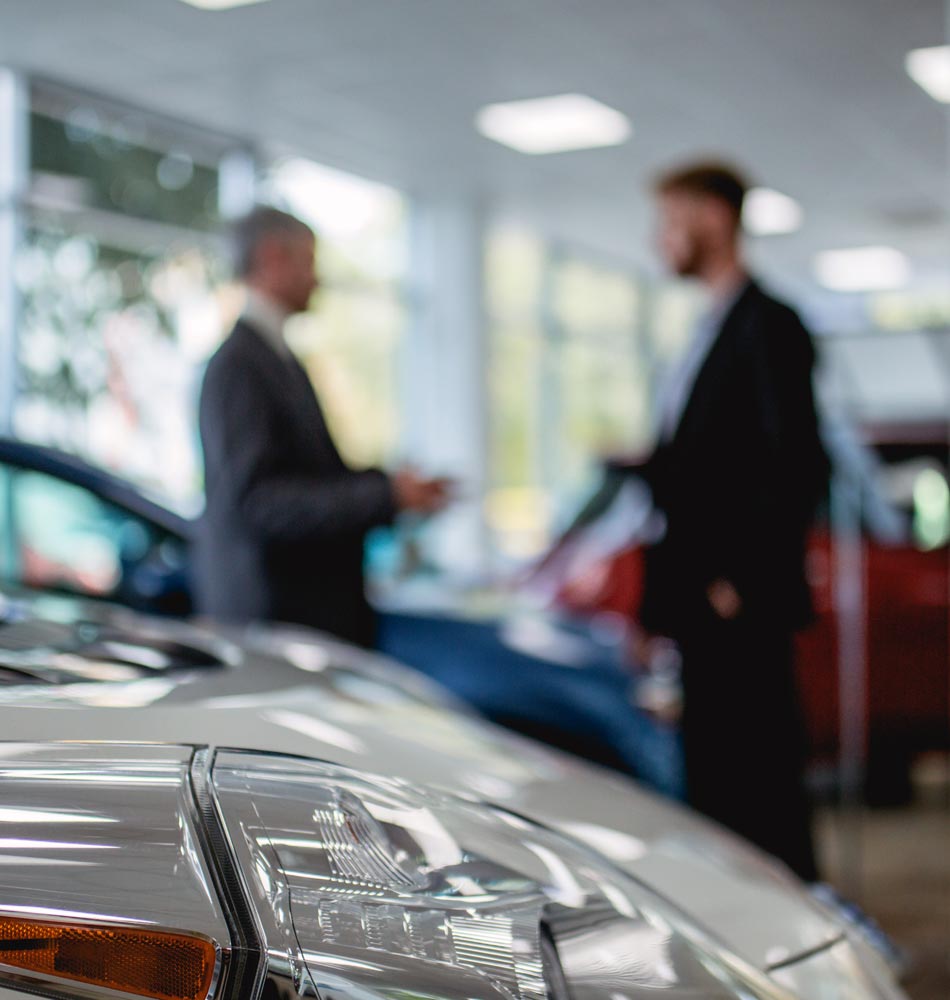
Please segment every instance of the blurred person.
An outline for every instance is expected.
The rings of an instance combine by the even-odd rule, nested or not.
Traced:
[[[236,225],[234,233],[237,272],[247,289],[246,307],[233,330],[208,363],[201,390],[199,420],[205,471],[206,506],[196,538],[196,587],[199,611],[221,620],[237,622],[272,621],[310,625],[366,647],[375,644],[375,618],[364,593],[364,538],[369,529],[390,523],[401,510],[426,515],[440,510],[447,501],[448,482],[424,478],[407,468],[390,476],[378,469],[356,470],[345,464],[332,439],[310,379],[285,342],[282,329],[288,316],[305,311],[316,288],[316,239],[308,225],[273,208],[258,208]]]
[[[670,271],[703,284],[709,301],[684,358],[661,394],[658,444],[643,470],[665,525],[646,552],[641,621],[649,636],[674,638],[683,657],[683,735],[688,800],[693,806],[776,855],[806,880],[816,878],[808,802],[802,781],[807,747],[794,670],[793,639],[813,614],[804,565],[806,535],[827,481],[827,461],[819,437],[812,383],[815,356],[811,337],[794,311],[767,293],[746,269],[741,248],[741,218],[746,183],[734,169],[716,163],[690,165],[663,175],[656,184],[659,250]]]

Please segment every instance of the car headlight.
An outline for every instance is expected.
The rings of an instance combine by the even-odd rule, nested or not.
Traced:
[[[324,1000],[668,1000],[785,1000],[801,993],[791,979],[793,993],[723,949],[672,906],[592,849],[556,831],[491,805],[311,760],[187,747],[72,744],[37,746],[0,744],[0,999],[38,994],[64,999],[154,997],[163,1000],[270,1000],[317,996]],[[838,960],[839,975],[858,983],[848,1000],[874,997]]]
[[[771,982],[720,951],[667,904],[593,852],[559,834],[495,807],[316,762],[223,751],[213,765],[212,782],[223,821],[259,911],[272,917],[264,936],[300,962],[323,1000],[403,1000],[408,996],[462,1000],[473,997],[503,1000],[631,1000],[642,997],[766,998],[783,995]]]

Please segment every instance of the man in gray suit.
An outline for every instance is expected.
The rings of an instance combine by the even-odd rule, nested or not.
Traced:
[[[274,208],[258,208],[235,227],[237,269],[247,288],[247,301],[242,317],[208,364],[201,392],[199,418],[205,468],[206,506],[196,539],[196,590],[199,611],[217,619],[236,622],[275,621],[310,625],[367,647],[375,643],[374,617],[364,594],[363,549],[365,534],[372,528],[390,523],[401,510],[430,514],[445,506],[448,486],[446,480],[421,478],[409,469],[391,476],[378,469],[356,470],[346,465],[334,444],[310,380],[285,343],[281,329],[288,316],[305,310],[317,285],[314,234],[303,222]]]

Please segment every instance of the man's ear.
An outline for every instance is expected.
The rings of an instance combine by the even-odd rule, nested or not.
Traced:
[[[741,224],[735,213],[734,209],[723,200],[717,197],[706,197],[704,201],[704,225],[707,230],[718,234],[727,234],[732,238],[738,232]]]
[[[259,241],[254,254],[253,262],[256,269],[265,272],[272,271],[275,267],[279,268],[282,262],[282,252],[283,248],[280,240],[274,233],[265,236]]]

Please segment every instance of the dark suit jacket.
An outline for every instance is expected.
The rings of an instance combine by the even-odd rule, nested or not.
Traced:
[[[248,323],[240,322],[208,363],[201,392],[199,417],[205,467],[206,507],[195,542],[198,610],[226,622],[279,621],[309,625],[368,646],[374,638],[373,617],[363,592],[363,542],[367,530],[390,521],[395,511],[389,479],[379,470],[355,471],[347,467],[333,443],[311,384],[297,361],[281,357]]]
[[[706,595],[708,584],[724,577],[737,587],[748,617],[793,631],[807,622],[812,610],[804,569],[805,535],[827,481],[827,460],[819,437],[812,385],[814,351],[811,338],[794,311],[767,295],[754,281],[749,283],[731,308],[699,373],[672,440],[660,445],[644,469],[657,505],[667,518],[666,536],[648,550],[641,617],[646,628],[677,637],[686,635],[711,614]]]

